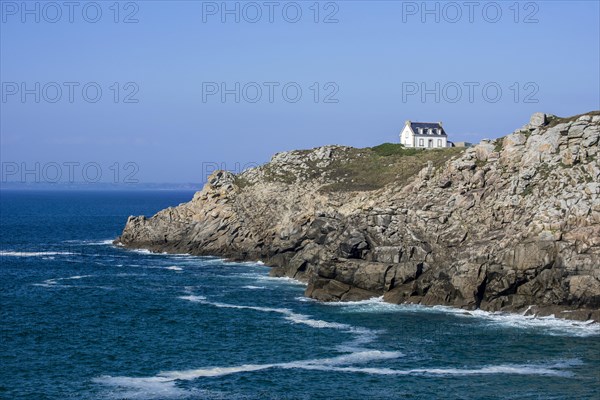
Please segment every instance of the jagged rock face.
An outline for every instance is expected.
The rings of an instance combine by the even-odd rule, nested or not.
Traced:
[[[236,176],[224,171],[216,172],[190,202],[160,212],[151,218],[130,217],[119,240],[123,246],[202,255],[219,255],[239,260],[260,259],[273,267],[272,274],[308,281],[306,295],[323,301],[356,300],[383,295],[386,301],[400,303],[442,304],[471,309],[523,311],[583,319],[600,319],[600,111],[567,119],[535,113],[528,125],[503,138],[493,141],[486,140],[459,153],[442,153],[445,163],[431,157],[428,151],[412,156],[411,163],[423,164],[411,177],[398,175],[397,181],[384,181],[379,188],[347,191],[331,189],[356,180],[342,169],[356,157],[366,157],[359,162],[382,162],[368,150],[336,146],[276,154],[269,163]]]

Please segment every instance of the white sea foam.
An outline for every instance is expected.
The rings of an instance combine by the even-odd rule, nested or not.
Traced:
[[[114,239],[105,239],[103,240],[67,240],[63,242],[66,243],[75,244],[86,245],[94,246],[107,245],[113,245],[113,243]]]
[[[313,319],[306,315],[293,312],[289,309],[285,308],[278,308],[255,306],[237,305],[225,303],[208,301],[205,297],[192,295],[180,296],[180,298],[186,300],[205,304],[221,308],[245,309],[270,313],[276,313],[284,315],[284,319],[297,324],[303,324],[315,328],[323,329],[321,328],[345,330],[351,332],[353,328],[352,326],[345,324]]]
[[[314,319],[307,315],[294,312],[287,308],[278,308],[254,306],[238,305],[209,301],[203,296],[198,296],[190,294],[179,298],[186,300],[223,308],[244,309],[270,313],[275,313],[283,315],[284,320],[297,324],[301,324],[318,329],[334,329],[343,331],[351,334],[354,338],[335,347],[339,352],[360,352],[368,350],[364,346],[375,341],[378,335],[382,332],[366,328],[352,326],[347,324]]]
[[[242,286],[242,288],[253,290],[257,290],[266,289],[266,287],[265,286],[261,286],[245,285],[246,286]]]
[[[578,336],[582,337],[600,335],[600,324],[589,321],[578,321],[559,318],[553,316],[539,317],[532,315],[523,315],[514,313],[496,312],[490,312],[479,310],[467,310],[444,306],[428,306],[409,304],[394,304],[383,302],[383,296],[366,300],[351,302],[336,302],[324,303],[329,306],[340,307],[345,312],[364,312],[375,313],[388,312],[411,313],[438,313],[451,314],[461,318],[473,319],[490,326],[509,327],[523,329],[534,329],[543,334],[558,336]]]
[[[48,280],[46,280],[41,283],[36,283],[32,284],[33,286],[46,287],[61,287],[65,285],[60,285],[55,281],[57,280],[50,279]]]
[[[356,301],[336,302],[328,302],[323,304],[330,306],[341,306],[345,307],[352,306],[356,307],[361,306],[378,306],[380,305],[396,307],[398,306],[394,304],[383,302],[383,296],[379,297],[374,297],[369,299]]]
[[[154,253],[149,250],[145,249],[129,249],[129,251],[141,254],[156,254],[158,253]]]
[[[259,279],[259,280],[270,281],[270,282],[281,283],[297,285],[302,286],[307,286],[307,282],[303,282],[299,280],[287,277],[278,277],[264,276]]]
[[[8,251],[0,251],[0,256],[19,257],[42,257],[46,256],[67,255],[71,255],[76,254],[71,252],[57,251],[30,252]]]
[[[176,266],[170,266],[165,268],[167,270],[178,271],[182,271],[184,270],[180,267]]]
[[[373,361],[388,360],[400,358],[404,356],[403,353],[396,351],[362,350],[348,354],[343,354],[338,356],[305,361],[295,362],[290,364],[297,365],[309,365],[314,364],[331,366],[366,363]]]
[[[206,299],[206,297],[202,296],[190,295],[186,295],[188,296],[181,296],[178,298],[194,302],[204,302]]]
[[[47,279],[41,283],[36,283],[32,285],[34,286],[47,287],[68,287],[69,285],[60,284],[59,281],[74,280],[78,280],[94,276],[95,275],[77,275],[73,276],[60,278]]]
[[[494,374],[523,375],[551,376],[567,378],[573,376],[573,372],[551,367],[536,365],[508,365],[486,366],[478,368],[429,368],[402,370],[387,368],[351,367],[339,367],[324,365],[315,365],[311,364],[299,368],[333,372],[340,372],[359,373],[377,375],[419,375],[425,377],[433,377],[442,375],[451,376],[486,375]]]
[[[233,367],[214,367],[191,370],[175,371],[162,372],[157,376],[169,380],[191,380],[203,377],[218,377],[243,372],[252,372],[272,368],[276,366],[276,364],[247,364]]]
[[[203,377],[216,377],[245,372],[252,372],[274,368],[289,369],[314,369],[319,367],[334,368],[338,365],[344,365],[362,363],[366,363],[371,361],[395,359],[404,356],[399,352],[391,352],[371,350],[357,353],[341,355],[336,357],[296,361],[281,363],[259,364],[247,364],[230,367],[213,367],[190,370],[160,372],[155,378],[165,378],[171,380],[191,380]]]
[[[58,279],[71,280],[76,280],[89,277],[91,277],[94,275],[75,275],[77,276],[73,276],[65,278],[60,278]]]
[[[214,258],[212,257],[194,256],[187,253],[179,253],[159,252],[155,252],[148,249],[136,249],[126,248],[126,250],[132,252],[140,254],[148,255],[161,256],[168,256],[173,258],[184,259],[192,259],[197,260],[209,258]],[[117,246],[123,246],[122,244],[118,243]]]
[[[287,277],[273,277],[259,273],[242,273],[237,275],[238,277],[247,278],[255,280],[262,283],[281,284],[288,284],[302,286],[306,286],[307,283],[291,278]]]
[[[150,399],[169,399],[187,397],[190,395],[190,391],[185,390],[176,386],[176,382],[167,378],[157,377],[119,377],[103,376],[98,378],[93,379],[94,382],[120,389],[118,393],[115,393],[115,398],[122,399],[139,399],[143,400]]]
[[[86,244],[91,245],[112,245],[114,240],[115,239],[108,239],[104,240],[87,242]]]
[[[301,302],[313,302],[317,303],[318,301],[314,299],[308,297],[302,296],[297,296],[299,297],[295,297],[294,299]]]
[[[580,321],[557,318],[553,315],[544,317],[540,317],[506,313],[492,313],[479,310],[471,311],[471,316],[481,318],[491,325],[504,326],[525,329],[536,329],[545,334],[557,336],[578,336],[583,337],[600,335],[600,324],[589,321]]]
[[[380,333],[383,333],[380,331],[376,331],[371,329],[360,327],[350,327],[349,332],[353,334],[354,338],[349,341],[336,346],[336,349],[341,352],[361,352],[366,350],[365,346],[375,341]]]
[[[331,370],[341,369],[338,365],[365,363],[372,361],[394,359],[404,356],[399,352],[389,352],[372,350],[357,353],[340,355],[335,357],[278,363],[256,364],[245,364],[236,366],[216,367],[174,371],[165,371],[151,377],[120,377],[104,376],[94,379],[95,382],[127,390],[127,398],[169,398],[186,396],[190,393],[176,386],[176,381],[188,381],[207,377],[211,378],[246,372],[255,372],[274,368],[287,369],[303,369],[312,370],[316,369]]]
[[[359,346],[372,342],[379,332],[366,328],[351,326],[347,324],[317,320],[306,315],[294,312],[289,309],[257,306],[240,305],[209,301],[206,297],[191,294],[192,287],[188,287],[188,294],[179,298],[189,301],[221,308],[227,308],[281,314],[285,320],[298,324],[303,324],[314,328],[335,329],[351,333],[355,339],[337,348],[342,354],[331,357],[278,363],[252,364],[245,364],[234,366],[217,366],[194,369],[161,372],[152,377],[116,377],[106,376],[95,379],[98,382],[118,387],[122,390],[127,390],[130,398],[150,398],[155,395],[161,398],[190,395],[188,391],[184,391],[175,384],[179,381],[187,381],[209,377],[214,378],[233,374],[258,372],[270,369],[298,369],[331,372],[353,373],[377,375],[412,375],[426,377],[501,374],[551,376],[568,378],[574,374],[568,369],[575,365],[581,365],[581,360],[571,360],[542,364],[508,364],[458,368],[454,367],[438,367],[403,369],[372,367],[362,367],[356,365],[377,361],[397,359],[404,356],[401,352],[366,349]],[[361,305],[379,302],[375,300],[361,303]]]
[[[239,266],[262,266],[266,265],[263,262],[259,261],[224,261],[224,264],[228,265]]]
[[[116,377],[106,376],[94,379],[96,382],[127,389],[130,398],[142,398],[136,396],[140,392],[148,397],[149,393],[163,398],[181,396],[189,394],[176,386],[176,381],[188,381],[208,377],[212,378],[241,373],[246,373],[262,371],[270,369],[295,369],[378,375],[410,375],[423,377],[489,375],[521,375],[548,376],[564,378],[572,377],[573,373],[567,369],[573,366],[582,364],[580,360],[571,360],[542,364],[513,364],[491,365],[468,368],[431,367],[427,368],[401,369],[374,367],[360,367],[355,365],[376,361],[396,359],[404,355],[399,352],[370,350],[326,358],[304,360],[280,363],[254,364],[246,364],[235,366],[213,367],[185,370],[161,372],[153,377]]]
[[[173,254],[166,252],[154,252],[147,249],[127,249],[127,251],[128,251],[140,254],[158,256],[169,256],[173,257],[182,256],[188,256],[185,254]]]
[[[312,319],[308,316],[301,314],[294,313],[288,310],[289,311],[285,313],[286,315],[285,319],[294,323],[307,325],[311,327],[320,329],[325,328],[329,329],[350,330],[352,327],[346,324]]]

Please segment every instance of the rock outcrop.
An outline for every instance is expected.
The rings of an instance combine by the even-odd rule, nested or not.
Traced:
[[[468,149],[416,150],[390,144],[366,149],[335,146],[276,154],[268,164],[235,175],[218,170],[190,202],[161,211],[152,217],[130,217],[118,242],[127,247],[200,255],[217,255],[239,260],[261,260],[272,267],[272,275],[293,277],[307,282],[306,296],[325,301],[348,301],[380,296],[392,303],[442,304],[469,309],[514,311],[600,321],[600,111],[567,119],[536,113],[528,124],[502,139],[486,140]]]

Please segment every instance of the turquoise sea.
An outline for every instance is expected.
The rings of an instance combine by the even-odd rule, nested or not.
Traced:
[[[534,319],[522,316],[463,311],[440,307],[389,305],[378,299],[346,304],[322,304],[303,297],[304,285],[287,279],[269,278],[268,268],[258,263],[235,263],[216,258],[131,251],[111,245],[129,215],[153,215],[157,210],[192,199],[193,192],[159,191],[1,191],[0,202],[0,399],[445,399],[600,399],[600,327],[596,324],[564,321],[552,318]]]

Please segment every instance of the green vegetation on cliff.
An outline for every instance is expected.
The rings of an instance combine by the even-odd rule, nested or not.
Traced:
[[[376,190],[394,182],[401,186],[405,184],[431,162],[434,167],[438,167],[444,164],[450,158],[463,152],[464,148],[455,148],[424,150],[406,148],[399,144],[386,143],[375,147],[362,149],[348,149],[346,157],[335,159],[329,167],[332,182],[321,189],[325,191],[363,191]]]
[[[403,186],[421,170],[429,165],[436,167],[443,165],[447,160],[464,152],[465,148],[452,148],[427,150],[406,148],[399,144],[385,143],[378,146],[366,148],[355,148],[343,146],[326,146],[317,150],[301,150],[279,153],[268,163],[254,170],[236,177],[236,183],[241,189],[261,181],[289,185],[300,184],[317,185],[322,192],[370,191],[380,189],[392,182]]]

